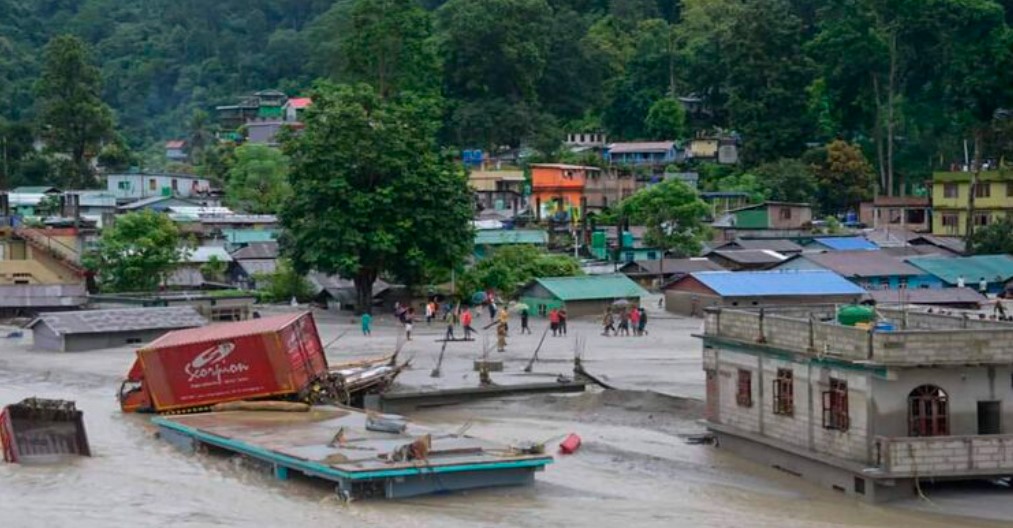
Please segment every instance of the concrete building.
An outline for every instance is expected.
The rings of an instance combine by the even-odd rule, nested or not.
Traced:
[[[910,230],[918,232],[927,232],[931,230],[931,199],[926,196],[878,196],[871,202],[860,203],[859,214],[859,221],[867,227],[876,228],[890,227]]]
[[[532,194],[530,198],[530,207],[539,221],[543,218],[559,221],[568,221],[581,215],[585,188],[590,173],[600,172],[599,168],[586,166],[559,164],[531,164],[532,184]]]
[[[664,287],[666,311],[693,317],[701,317],[708,307],[737,307],[790,306],[836,303],[845,304],[859,302],[866,293],[863,289],[830,271],[822,270],[806,270],[808,271],[695,272],[668,284]]]
[[[88,296],[89,305],[101,309],[144,307],[191,307],[209,321],[240,321],[249,319],[253,311],[253,303],[257,301],[257,295],[252,292],[220,291],[212,295],[197,291],[162,292],[153,294],[143,293],[96,294]]]
[[[714,222],[713,227],[721,230],[734,232],[756,230],[796,230],[811,227],[812,217],[812,209],[809,204],[801,203],[777,202],[766,202],[759,204],[751,205],[727,211],[723,216]],[[724,240],[732,240],[734,236],[726,236]]]
[[[622,200],[633,195],[637,189],[637,183],[634,172],[614,168],[606,171],[589,171],[583,194],[584,202],[589,212],[600,211],[616,205]]]
[[[185,162],[188,157],[186,150],[186,140],[170,140],[165,143],[165,156],[168,161],[173,162]]]
[[[967,233],[967,216],[971,210],[971,172],[938,172],[933,174],[932,191],[932,233],[936,235],[963,236]],[[1013,172],[1005,171],[981,171],[974,191],[973,224],[977,227],[982,227],[998,221],[1013,213]]]
[[[541,278],[528,283],[518,294],[521,302],[528,305],[533,314],[545,315],[554,308],[566,308],[569,317],[600,315],[615,301],[624,300],[636,305],[640,303],[640,298],[649,294],[638,285],[623,274],[612,274],[571,277]]]
[[[839,492],[877,502],[916,495],[919,480],[995,479],[1013,474],[1013,418],[1011,377],[1013,324],[908,311],[878,309],[879,320],[893,328],[885,332],[836,324],[833,308],[793,308],[763,310],[719,309],[707,311],[703,336],[703,364],[706,375],[705,422],[722,448]]]
[[[990,301],[984,296],[970,288],[915,288],[913,289],[899,289],[889,290],[881,289],[868,291],[867,298],[875,302],[878,306],[897,305],[905,306],[912,305],[968,310],[978,310]]]
[[[0,314],[13,315],[32,314],[44,310],[75,308],[84,305],[87,301],[85,286],[85,270],[79,263],[84,236],[81,231],[73,228],[43,229],[20,227],[11,228],[3,227],[0,231]]]
[[[113,194],[120,200],[129,201],[158,196],[196,197],[209,195],[212,191],[209,180],[197,176],[185,174],[151,173],[122,173],[106,175],[107,191]]]
[[[162,308],[138,308],[42,313],[27,326],[33,331],[33,348],[41,350],[72,352],[117,347],[148,342],[171,330],[203,326],[208,322],[192,307],[166,307]]]

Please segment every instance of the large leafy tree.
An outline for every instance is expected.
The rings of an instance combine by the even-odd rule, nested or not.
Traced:
[[[819,183],[811,167],[801,160],[795,159],[782,159],[775,162],[766,163],[759,166],[753,171],[757,178],[767,190],[766,198],[771,200],[801,203],[815,203],[819,190]]]
[[[454,266],[470,251],[473,241],[471,228],[472,204],[463,169],[441,154],[435,139],[441,110],[435,100],[406,93],[385,100],[370,85],[336,85],[323,83],[313,93],[314,105],[307,111],[304,131],[285,147],[291,158],[290,180],[294,196],[283,206],[281,220],[287,231],[284,248],[298,272],[316,270],[325,273],[337,273],[355,280],[359,309],[369,311],[373,282],[383,274],[408,282],[417,284],[425,268]]]
[[[44,49],[44,69],[36,87],[38,97],[40,126],[52,149],[69,154],[73,163],[73,173],[65,184],[71,187],[87,187],[92,183],[93,177],[88,161],[98,155],[101,142],[112,135],[113,119],[111,110],[101,99],[102,80],[98,68],[94,66],[87,45],[77,37],[62,35],[51,40]]]
[[[348,31],[340,41],[340,49],[344,58],[344,80],[351,82],[365,82],[371,84],[383,98],[403,90],[428,91],[435,89],[439,82],[437,54],[432,36],[430,16],[415,0],[357,0],[351,11]]]
[[[968,249],[971,254],[980,255],[1013,254],[1013,220],[1005,216],[1001,221],[978,229],[973,233],[969,240]]]
[[[463,275],[459,282],[461,294],[467,298],[474,292],[491,288],[508,297],[512,296],[520,286],[535,278],[550,277],[576,276],[582,274],[579,262],[569,255],[551,254],[542,249],[527,245],[503,247],[494,251],[492,255],[480,261]]]
[[[106,291],[116,292],[133,291],[153,291],[160,285],[184,255],[185,250],[180,247],[180,237],[176,226],[167,216],[150,211],[143,211],[119,216],[112,227],[104,229],[96,251],[85,258],[85,265],[96,272],[101,288]]]
[[[276,213],[292,194],[288,180],[289,160],[281,151],[263,145],[251,144],[236,148],[234,154],[235,158],[229,171],[226,189],[226,202],[239,210],[257,214],[268,213]]]
[[[695,255],[700,251],[702,241],[709,231],[703,220],[709,212],[709,208],[698,196],[695,191],[682,182],[674,179],[662,182],[643,190],[620,202],[618,211],[632,222],[646,225],[645,243],[682,255]]]
[[[821,211],[826,214],[844,213],[850,210],[857,211],[861,202],[871,199],[874,194],[874,174],[872,166],[858,147],[842,140],[835,140],[823,148],[808,154],[813,161],[813,166],[819,185],[818,199]]]

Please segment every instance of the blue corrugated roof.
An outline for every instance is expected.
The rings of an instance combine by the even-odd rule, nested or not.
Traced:
[[[731,272],[696,272],[689,274],[721,296],[786,296],[827,295],[861,295],[865,293],[863,289],[834,272],[826,270],[787,270],[781,271]]]
[[[860,237],[821,237],[813,239],[817,242],[833,250],[841,251],[858,250],[879,250],[878,246],[864,238]]]

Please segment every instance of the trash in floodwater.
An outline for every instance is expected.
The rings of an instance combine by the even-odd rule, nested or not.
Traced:
[[[379,414],[368,411],[365,428],[370,431],[383,432],[395,434],[400,434],[404,432],[407,427],[407,423],[405,418],[399,415],[385,414]]]
[[[559,445],[561,454],[572,454],[578,450],[582,443],[581,438],[574,433],[570,433]]]
[[[6,406],[0,413],[0,444],[2,444],[4,461],[14,463],[51,462],[61,459],[65,455],[92,456],[83,422],[83,413],[76,409],[76,403],[71,401],[34,398],[28,398],[19,403]]]

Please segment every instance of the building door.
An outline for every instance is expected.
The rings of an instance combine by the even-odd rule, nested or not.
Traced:
[[[913,390],[908,396],[909,418],[909,436],[941,436],[949,434],[948,423],[948,395],[940,388],[933,385],[922,385]]]
[[[1001,434],[1001,401],[979,401],[977,404],[978,434],[984,435],[993,434]]]

